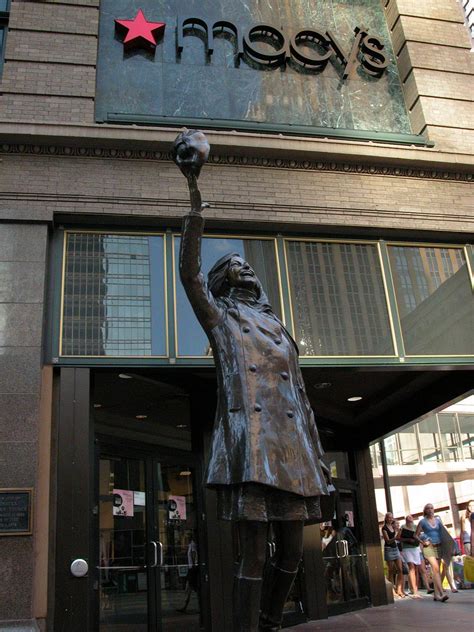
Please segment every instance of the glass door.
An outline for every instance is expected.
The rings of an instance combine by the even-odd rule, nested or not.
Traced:
[[[155,578],[151,572],[149,554],[147,543],[151,542],[149,531],[151,525],[146,510],[146,499],[147,483],[145,459],[116,456],[105,456],[100,459],[99,472],[99,602],[99,632],[148,632],[148,612],[149,592]]]
[[[330,522],[321,525],[321,542],[323,559],[326,595],[329,615],[333,615],[367,606],[369,602],[369,594],[367,563],[367,558],[362,540],[357,510],[355,490],[338,487],[336,494],[336,509],[334,519]]]
[[[99,472],[98,592],[99,598],[97,631],[105,632],[198,632],[201,628],[200,577],[200,556],[197,528],[198,513],[196,508],[194,467],[181,458],[159,459],[153,456],[137,453],[121,455],[109,450],[100,455]]]
[[[154,503],[156,510],[157,525],[159,534],[159,574],[161,625],[160,632],[199,632],[201,607],[200,600],[200,553],[197,534],[197,510],[194,492],[194,470],[185,464],[164,463],[154,460],[153,466],[156,477],[155,498]]]

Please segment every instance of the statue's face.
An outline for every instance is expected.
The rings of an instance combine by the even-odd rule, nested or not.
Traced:
[[[247,262],[240,257],[233,257],[230,262],[227,274],[227,278],[228,284],[232,287],[239,287],[247,289],[256,289],[257,285],[257,278],[254,271]]]

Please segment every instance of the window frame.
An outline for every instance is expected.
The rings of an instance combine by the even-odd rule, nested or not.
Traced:
[[[3,73],[3,69],[5,62],[6,40],[7,35],[11,4],[11,0],[7,0],[5,10],[0,10],[0,29],[3,33],[2,41],[0,43],[0,80]]]
[[[175,259],[175,238],[182,234],[178,228],[164,228],[160,230],[129,230],[120,227],[109,230],[83,228],[79,225],[69,227],[63,227],[53,235],[51,265],[49,279],[50,286],[48,329],[46,335],[45,354],[51,363],[57,365],[145,366],[149,365],[214,366],[213,356],[178,356],[176,298],[177,263]],[[162,236],[164,252],[165,321],[166,331],[166,356],[66,356],[61,354],[61,342],[63,323],[66,239],[69,233],[92,233],[120,235]],[[286,242],[292,241],[346,244],[369,244],[377,247],[394,349],[397,355],[373,356],[300,356],[300,366],[367,366],[436,365],[474,364],[474,355],[452,356],[412,356],[405,354],[405,350],[388,252],[388,246],[453,248],[461,251],[466,262],[472,290],[474,291],[474,249],[470,244],[399,241],[385,241],[381,239],[365,239],[322,237],[309,237],[305,235],[283,235],[269,232],[239,233],[235,231],[223,232],[205,232],[204,238],[221,238],[254,239],[274,242],[282,318],[291,335],[295,335],[291,302]]]

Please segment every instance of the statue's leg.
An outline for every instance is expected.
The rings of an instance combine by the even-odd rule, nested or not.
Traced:
[[[233,618],[234,632],[258,632],[262,577],[265,561],[268,524],[264,522],[250,521],[238,521],[237,526],[239,541],[239,559],[235,571],[233,591]]]
[[[259,630],[271,632],[279,630],[282,622],[284,606],[298,570],[298,566],[302,556],[303,544],[303,529],[304,523],[300,521],[281,521],[272,523],[276,542],[276,553],[271,563],[271,568],[265,583],[261,607],[262,611]]]

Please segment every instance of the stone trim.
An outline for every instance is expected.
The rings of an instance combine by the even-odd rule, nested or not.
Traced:
[[[419,168],[391,165],[381,165],[315,160],[303,160],[211,154],[209,164],[233,166],[244,166],[292,170],[342,172],[387,176],[394,176],[440,180],[450,180],[470,182],[474,181],[474,174],[429,168]],[[11,144],[3,143],[0,147],[0,154],[24,154],[29,155],[71,157],[126,160],[162,161],[167,162],[172,161],[169,152],[131,149],[96,147],[64,146],[31,144]]]

